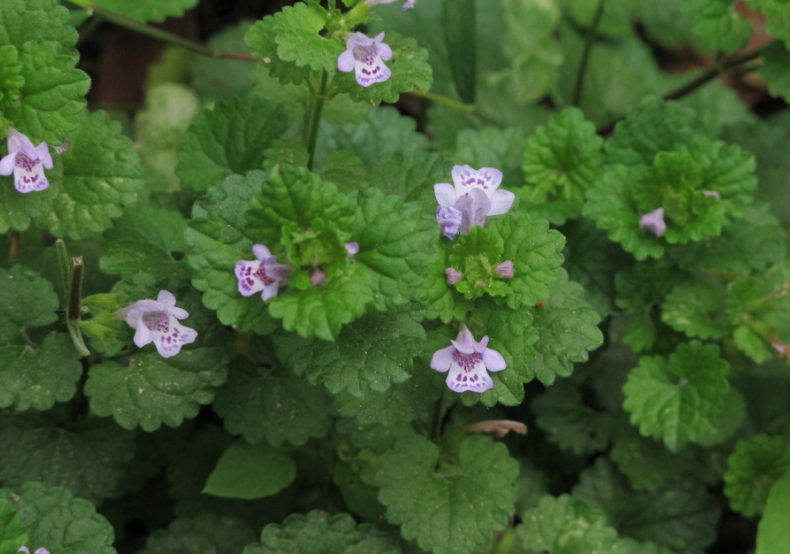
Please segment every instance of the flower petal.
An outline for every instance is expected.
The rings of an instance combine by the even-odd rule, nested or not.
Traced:
[[[445,207],[453,207],[458,198],[454,187],[448,183],[434,184],[434,190],[436,199],[440,206]]]
[[[366,57],[363,61],[355,57],[355,65],[356,79],[357,83],[364,87],[368,87],[376,83],[384,82],[390,78],[392,74],[390,69],[384,63],[379,55]]]
[[[0,160],[0,175],[11,175],[14,171],[16,159],[16,152],[11,152]]]
[[[136,332],[134,336],[134,341],[135,345],[141,348],[152,342],[153,338],[150,331],[140,318],[136,326]]]
[[[379,55],[383,61],[389,61],[393,56],[393,52],[390,46],[384,43],[382,43],[377,45],[377,51]]]
[[[252,251],[256,258],[260,260],[264,260],[273,256],[270,251],[265,245],[261,244],[257,244],[253,246]]]
[[[254,294],[264,289],[265,284],[257,275],[258,271],[263,263],[259,260],[251,261],[246,261],[242,260],[237,262],[235,266],[235,274],[238,280],[238,290],[241,295],[246,297]]]
[[[483,361],[489,371],[497,372],[506,369],[507,365],[505,360],[502,355],[498,352],[494,350],[487,348],[483,354]]]
[[[471,354],[475,352],[475,347],[476,343],[472,334],[468,329],[465,324],[462,324],[457,337],[455,340],[451,340],[451,342],[460,353],[467,354]]]
[[[514,193],[504,190],[496,190],[491,198],[491,208],[487,215],[491,216],[500,215],[507,213],[511,207],[515,199]]]
[[[164,358],[168,358],[174,356],[179,353],[182,346],[194,342],[198,334],[194,329],[186,327],[179,323],[172,315],[168,314],[167,321],[161,330],[150,330],[150,334],[159,354]],[[144,324],[139,327],[145,327]]]
[[[337,67],[339,71],[344,72],[350,72],[354,70],[355,64],[355,60],[353,50],[348,49],[341,54],[338,58],[337,63]]]
[[[446,380],[447,387],[458,393],[469,391],[481,393],[494,387],[493,381],[486,371],[483,363],[477,363],[472,370],[465,372],[458,364],[454,364]]]
[[[189,313],[185,310],[181,308],[175,307],[170,307],[167,311],[171,314],[177,319],[182,320],[180,319],[185,319],[189,317]]]
[[[447,372],[453,363],[453,356],[456,351],[455,347],[451,346],[435,351],[431,360],[430,367],[435,370],[441,372]]]
[[[157,301],[165,306],[170,307],[175,306],[176,302],[176,298],[173,294],[166,290],[160,290],[159,295],[158,293]]]
[[[263,291],[261,296],[263,301],[266,302],[270,298],[277,296],[278,293],[279,283],[275,281],[275,282],[270,284],[263,287]]]

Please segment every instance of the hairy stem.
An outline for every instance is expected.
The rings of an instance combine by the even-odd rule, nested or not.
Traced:
[[[83,357],[90,355],[82,337],[80,325],[81,291],[84,265],[82,257],[76,257],[71,259],[71,263],[67,301],[66,320],[68,330],[74,344],[77,349]]]
[[[429,435],[430,440],[436,444],[438,444],[441,436],[441,428],[443,409],[444,388],[439,397],[434,404],[431,417]]]
[[[581,103],[584,81],[590,55],[597,31],[599,25],[604,11],[604,6],[605,0],[599,0],[598,6],[591,26],[588,31],[585,42],[577,74],[572,102],[573,106],[579,107]]]
[[[314,161],[315,150],[325,98],[325,94],[328,78],[327,70],[322,70],[319,80],[317,91],[314,97],[315,101],[311,111],[306,146],[309,152],[308,169],[312,170]]]
[[[664,100],[677,100],[686,96],[692,93],[706,84],[725,74],[737,74],[744,68],[740,67],[759,58],[763,55],[761,49],[756,51],[722,60],[713,67],[688,83],[662,96]],[[620,117],[605,126],[598,129],[598,134],[603,135],[608,135],[613,131],[616,124],[624,118]],[[750,66],[750,70],[756,69],[757,66],[754,64]]]
[[[474,105],[464,103],[448,97],[438,94],[415,89],[407,94],[426,99],[438,104],[448,107],[455,110],[471,114],[479,118],[484,122],[497,127],[505,127],[507,126],[483,113]]]
[[[127,17],[92,3],[86,0],[68,0],[70,3],[91,11],[95,16],[140,33],[186,49],[199,54],[215,58],[223,58],[254,62],[258,60],[247,54],[220,51],[146,24]]]

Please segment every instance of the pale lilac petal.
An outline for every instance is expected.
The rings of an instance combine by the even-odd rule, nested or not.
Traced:
[[[458,199],[455,189],[452,184],[446,183],[435,184],[434,187],[435,196],[439,205],[443,207],[453,207]]]
[[[323,283],[327,281],[327,277],[326,273],[320,270],[315,270],[311,275],[310,279],[313,286]]]
[[[703,194],[707,197],[712,196],[718,199],[719,200],[721,199],[721,195],[718,191],[714,191],[702,190]]]
[[[23,552],[26,554],[30,554],[28,547],[24,546],[20,546],[17,552]]]
[[[50,186],[45,174],[43,164],[37,160],[33,160],[21,153],[18,153],[14,170],[14,183],[17,191],[24,194],[35,191],[42,191]]]
[[[491,205],[486,193],[478,189],[472,189],[459,199],[456,203],[455,208],[461,212],[463,218],[463,222],[460,229],[460,234],[467,234],[472,227],[477,226],[484,226],[487,215],[490,211]]]
[[[491,197],[491,208],[487,215],[492,216],[505,214],[509,211],[515,199],[514,193],[504,190],[496,190]]]
[[[455,165],[452,171],[452,176],[458,197],[464,194],[475,188],[484,191],[489,198],[493,195],[501,183],[502,179],[502,173],[499,169],[485,167],[477,170],[467,165]]]
[[[175,306],[176,302],[176,298],[173,294],[166,290],[161,290],[158,295],[157,302],[169,307]]]
[[[140,323],[136,325],[136,332],[134,336],[134,341],[135,345],[141,348],[153,341],[153,338],[150,331],[146,325],[142,323],[139,319]]]
[[[475,343],[475,352],[480,353],[484,353],[488,344],[490,339],[488,336],[484,336],[479,343]]]
[[[364,87],[368,87],[374,84],[386,81],[391,77],[391,71],[384,63],[378,55],[371,58],[361,61],[357,58],[355,62],[356,79],[357,83]]]
[[[506,278],[512,278],[514,274],[513,262],[508,260],[508,261],[503,262],[496,267],[496,271],[501,277]]]
[[[34,554],[50,554],[50,552],[45,548],[41,547],[37,549],[36,550]]]
[[[446,380],[447,387],[455,392],[460,393],[469,391],[474,392],[481,393],[494,387],[493,381],[486,371],[483,363],[476,363],[474,369],[465,372],[458,364],[454,364]]]
[[[453,356],[456,350],[453,346],[451,346],[435,351],[431,360],[430,367],[435,370],[441,372],[447,372],[453,363]]]
[[[456,270],[452,268],[447,268],[445,272],[448,285],[454,285],[462,278],[462,274]]]
[[[235,266],[235,274],[238,280],[238,290],[241,295],[247,297],[252,295],[262,290],[265,285],[262,280],[256,278],[256,273],[263,262],[257,261],[238,261]]]
[[[382,42],[385,36],[385,32],[381,31],[379,34],[372,38],[373,42],[379,43],[383,43]]]
[[[483,354],[483,361],[489,371],[497,372],[506,369],[506,364],[505,360],[502,355],[498,352],[494,350],[487,348]]]
[[[263,287],[263,291],[261,297],[264,302],[265,302],[270,298],[277,296],[278,292],[279,284],[276,280],[275,282],[270,284]]]
[[[180,320],[185,319],[189,317],[189,313],[184,309],[173,306],[168,309],[168,310],[175,318]]]
[[[349,242],[344,245],[347,252],[347,257],[351,257],[355,255],[359,252],[359,244],[356,242]]]
[[[437,207],[436,218],[441,228],[443,235],[452,240],[460,233],[464,218],[462,212],[450,207],[441,207]]]
[[[160,325],[150,331],[151,336],[159,354],[164,358],[168,358],[174,356],[180,352],[181,347],[187,344],[193,343],[197,337],[197,333],[194,329],[186,327],[181,324],[171,315],[167,313],[167,318],[166,323],[159,321]]]
[[[377,46],[377,50],[379,55],[383,61],[389,61],[393,56],[393,52],[390,46],[384,43],[382,43]],[[381,33],[382,36],[385,33]]]
[[[337,66],[338,70],[342,72],[349,72],[353,71],[355,66],[355,62],[353,50],[346,50],[338,57]]]
[[[252,249],[253,254],[257,259],[262,260],[272,257],[270,250],[264,245],[260,244],[255,244]]]
[[[406,1],[402,6],[402,10],[405,10],[409,9],[414,8],[416,0],[406,0]]]
[[[462,324],[460,328],[459,333],[456,339],[451,341],[454,347],[460,352],[464,354],[471,354],[475,352],[476,343],[472,334],[468,329],[465,324]]]
[[[0,175],[11,175],[14,171],[16,159],[16,151],[10,153],[4,157],[0,161]]]
[[[35,155],[40,161],[46,169],[53,169],[53,161],[50,153],[49,148],[46,142],[42,142],[37,146],[35,148]]]
[[[654,232],[656,236],[660,237],[666,231],[666,225],[664,221],[664,208],[659,208],[651,212],[640,217],[640,227],[649,229]]]

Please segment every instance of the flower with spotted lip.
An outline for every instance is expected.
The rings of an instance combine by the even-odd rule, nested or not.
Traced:
[[[153,342],[159,353],[163,358],[169,358],[179,353],[182,346],[194,342],[198,334],[194,329],[183,326],[178,320],[189,317],[188,311],[176,307],[176,298],[169,291],[161,290],[156,301],[148,299],[140,300],[120,311],[119,315],[135,330],[134,341],[137,346],[141,347]]]
[[[246,297],[263,290],[261,297],[264,302],[277,295],[279,286],[290,276],[291,270],[288,266],[277,263],[276,258],[265,245],[258,244],[253,246],[252,250],[257,259],[253,261],[240,260],[235,264],[235,274],[238,279],[238,289],[240,294]]]
[[[433,354],[430,365],[432,369],[441,372],[449,372],[446,382],[447,386],[452,390],[459,393],[469,391],[481,393],[494,387],[494,383],[487,371],[497,372],[506,369],[506,363],[503,357],[499,352],[486,348],[490,338],[485,335],[480,342],[476,342],[471,332],[462,324],[456,340],[451,341],[452,346],[438,350]]]
[[[452,171],[453,184],[443,183],[434,185],[435,196],[439,205],[437,212],[437,221],[441,224],[444,235],[452,239],[458,234],[466,234],[472,226],[484,225],[486,217],[507,213],[514,202],[515,196],[512,192],[498,189],[503,177],[501,170],[485,167],[477,170],[467,165],[455,165]],[[449,212],[453,215],[452,226],[447,223],[452,219],[446,216]],[[458,218],[462,222],[457,225]]]
[[[384,63],[392,58],[393,54],[392,49],[382,41],[386,33],[382,32],[372,39],[361,33],[355,32],[346,35],[346,50],[338,57],[337,64],[338,70],[344,72],[355,71],[357,83],[364,87],[368,87],[376,83],[384,82],[391,77],[392,72]]]
[[[8,154],[0,160],[0,175],[9,175],[14,174],[14,183],[16,190],[22,193],[28,193],[34,191],[43,191],[49,187],[49,182],[46,177],[44,169],[53,169],[53,161],[46,142],[41,142],[38,146],[34,146],[28,137],[13,128],[9,128],[8,144]]]

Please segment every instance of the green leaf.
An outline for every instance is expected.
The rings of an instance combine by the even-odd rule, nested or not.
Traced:
[[[696,340],[680,345],[668,359],[658,356],[642,357],[638,367],[631,371],[623,388],[626,398],[623,407],[631,416],[631,423],[639,426],[641,434],[663,440],[668,449],[674,452],[681,450],[688,441],[698,441],[702,435],[713,427],[723,407],[723,398],[729,387],[726,376],[730,365],[719,356],[719,348],[714,345],[704,345]]]
[[[22,527],[29,535],[28,547],[32,549],[43,547],[54,552],[66,554],[115,554],[115,550],[112,546],[114,535],[113,529],[104,516],[97,514],[94,505],[89,501],[79,498],[73,498],[70,492],[60,487],[48,488],[40,483],[27,483],[14,490],[5,488],[0,490],[0,497],[10,502],[21,519]]]
[[[485,405],[490,407],[498,402],[507,405],[519,405],[524,399],[524,384],[535,378],[531,364],[535,359],[535,344],[538,339],[538,334],[533,324],[533,314],[528,310],[509,310],[496,306],[490,299],[477,300],[475,307],[467,321],[469,327],[475,337],[489,336],[490,340],[488,347],[498,352],[505,358],[507,365],[505,370],[491,374],[495,387],[482,394],[470,392],[462,393],[462,400],[469,406],[480,400]],[[455,339],[455,331],[452,336],[446,338]],[[443,343],[442,348],[448,345]]]
[[[560,380],[531,402],[531,408],[536,417],[537,424],[546,432],[548,440],[563,449],[571,451],[578,455],[588,455],[605,449],[609,442],[611,420],[608,415],[597,412],[582,402],[582,391],[567,380]]]
[[[2,115],[7,108],[18,104],[21,93],[21,88],[24,86],[25,80],[21,75],[22,69],[18,59],[18,50],[11,43],[0,47],[0,126],[4,130],[13,123],[6,120]]]
[[[12,44],[18,47],[29,41],[40,41],[57,42],[63,54],[75,53],[73,48],[77,41],[78,35],[74,27],[69,24],[69,10],[63,6],[56,0],[6,0],[0,7],[0,44]]]
[[[20,547],[25,545],[28,541],[29,536],[22,527],[20,518],[14,509],[11,501],[4,497],[0,498],[0,554],[9,554],[16,553]]]
[[[456,554],[466,553],[489,541],[492,533],[503,529],[513,514],[517,491],[512,485],[518,474],[518,463],[509,457],[506,446],[483,436],[466,437],[461,444],[455,457],[440,457],[439,448],[424,437],[413,435],[399,440],[393,450],[381,456],[381,467],[376,477],[376,484],[381,487],[378,498],[387,508],[386,518],[390,523],[401,525],[401,534],[408,540],[416,539],[421,548],[439,554]]]
[[[640,105],[628,111],[625,119],[617,124],[613,135],[605,144],[606,157],[604,161],[608,164],[621,164],[629,166],[651,165],[657,153],[664,151],[675,151],[705,135],[706,131],[704,124],[693,110],[671,101],[663,101],[655,97],[650,97],[643,100]]]
[[[223,454],[207,481],[203,493],[226,498],[254,499],[272,496],[292,483],[296,476],[296,465],[292,459],[280,451],[265,443],[252,445],[239,441],[230,446]]]
[[[294,368],[298,376],[304,374],[312,384],[323,383],[330,392],[334,394],[345,391],[359,398],[369,390],[386,391],[392,384],[405,382],[412,374],[413,358],[423,350],[426,338],[424,328],[408,313],[394,314],[373,313],[342,329],[335,342],[326,342],[315,340],[308,341],[292,335],[278,336],[278,356]]]
[[[770,213],[772,207],[766,203],[756,203],[745,206],[743,218],[734,224],[725,227],[720,237],[707,237],[701,241],[671,248],[670,253],[682,269],[717,270],[736,273],[741,276],[748,275],[753,269],[761,270],[784,259],[785,255],[784,233],[776,217]]]
[[[133,434],[119,430],[113,422],[107,420],[80,418],[67,428],[57,424],[49,414],[27,413],[4,416],[0,438],[7,446],[0,453],[0,478],[6,486],[15,487],[28,482],[41,482],[48,486],[59,486],[69,490],[74,495],[99,503],[109,497],[118,495],[120,482],[124,477],[127,469],[126,464],[134,455]]]
[[[625,478],[619,474],[608,459],[600,457],[592,467],[582,471],[579,482],[573,489],[573,496],[586,502],[591,508],[603,510],[609,523],[623,536],[645,541],[651,541],[677,552],[701,552],[712,543],[716,536],[716,526],[719,519],[719,510],[715,499],[699,484],[687,482],[663,489],[657,493],[635,492],[630,489]]]
[[[349,514],[339,514],[331,516],[322,510],[314,510],[306,515],[296,514],[290,515],[281,525],[269,524],[262,530],[260,542],[248,545],[242,554],[401,554],[401,549],[393,538],[368,524],[357,525]]]
[[[466,313],[473,308],[473,302],[464,298],[455,288],[447,283],[446,270],[449,266],[448,253],[444,245],[436,243],[434,247],[434,260],[425,270],[426,280],[416,292],[416,297],[426,310],[426,319],[434,319],[439,318],[444,323],[449,323],[454,319],[461,321],[465,319]]]
[[[0,281],[3,285],[0,289],[0,317],[5,319],[20,327],[42,327],[57,321],[58,317],[55,312],[59,306],[59,301],[51,282],[39,276],[33,270],[16,264],[10,271],[0,268]]]
[[[724,492],[730,501],[730,507],[748,517],[752,517],[762,513],[773,486],[790,468],[790,443],[782,437],[771,437],[764,435],[758,435],[749,439],[740,440],[727,461],[728,468],[724,476],[725,486]]]
[[[225,325],[236,325],[240,333],[252,329],[261,334],[273,332],[274,324],[259,296],[244,299],[238,292],[238,281],[234,272],[236,261],[253,259],[252,247],[255,243],[246,231],[246,221],[244,216],[254,195],[259,191],[266,174],[259,171],[252,171],[246,177],[231,175],[219,186],[209,189],[205,195],[194,204],[189,226],[185,232],[185,238],[190,248],[187,258],[189,264],[196,272],[193,282],[194,287],[203,292],[202,301],[206,307],[216,310],[219,321]]]
[[[23,411],[31,407],[41,411],[51,409],[56,403],[69,401],[77,392],[77,382],[81,377],[83,369],[79,361],[80,356],[67,334],[52,332],[46,336],[38,348],[34,348],[22,341],[0,346],[0,400],[0,407],[8,407],[13,405],[16,410]]]
[[[752,9],[759,10],[765,17],[767,30],[769,34],[784,41],[786,45],[790,43],[790,25],[787,20],[786,3],[782,0],[749,0],[748,4]]]
[[[158,281],[168,280],[169,286],[163,287],[170,290],[180,288],[181,282],[189,277],[190,271],[185,262],[174,257],[174,253],[184,253],[187,247],[184,237],[186,221],[179,212],[150,206],[138,205],[129,208],[117,222],[115,228],[106,231],[99,265],[103,272],[129,279],[141,271],[148,273]]]
[[[277,55],[284,61],[295,62],[298,67],[309,66],[313,69],[331,71],[336,69],[337,59],[344,50],[344,46],[339,40],[332,38],[326,39],[318,33],[324,29],[328,21],[327,11],[317,4],[306,4],[300,2],[293,6],[286,6],[274,16],[274,24],[275,40],[277,44]]]
[[[179,163],[176,169],[184,187],[201,191],[220,184],[230,173],[243,174],[250,170],[262,168],[265,150],[287,130],[289,122],[282,106],[253,96],[243,98],[235,97],[226,102],[218,102],[212,110],[205,110],[196,117],[186,134],[184,142],[178,152]]]
[[[601,152],[603,141],[595,132],[595,125],[585,120],[582,110],[570,107],[551,117],[545,126],[539,126],[527,142],[522,168],[529,188],[525,198],[531,202],[539,204],[556,200],[578,202],[577,218],[580,213],[581,203],[587,190],[600,175],[603,157]]]
[[[511,291],[509,285],[510,279],[506,279],[498,274],[497,267],[506,260],[502,259],[503,246],[500,238],[490,231],[480,226],[473,226],[466,235],[459,236],[454,242],[449,266],[460,273],[459,281],[454,285],[459,292],[463,294],[466,299],[473,299],[487,294],[492,297],[508,295]]]
[[[353,152],[346,150],[333,150],[327,156],[321,176],[327,181],[335,183],[340,191],[348,193],[367,188],[368,177],[368,173],[362,161]]]
[[[617,548],[619,541],[617,531],[607,525],[605,514],[597,509],[592,509],[582,501],[568,495],[557,497],[546,495],[540,501],[538,506],[526,511],[522,519],[522,524],[518,526],[517,531],[524,547],[531,551],[546,551],[552,554],[572,554],[578,552],[618,552]]]
[[[285,442],[299,446],[305,444],[311,437],[321,438],[327,434],[331,428],[330,403],[325,393],[319,388],[310,385],[302,379],[287,371],[257,366],[242,358],[236,358],[231,365],[227,383],[217,391],[213,406],[214,411],[225,420],[225,427],[230,433],[242,435],[249,444],[257,444],[266,441],[277,448]]]
[[[731,53],[746,46],[752,31],[751,22],[744,16],[737,12],[732,4],[727,0],[691,0],[680,5],[683,12],[689,19],[692,32],[703,38],[711,49]]]
[[[263,70],[273,78],[277,78],[282,85],[287,85],[291,83],[298,85],[311,77],[311,67],[301,67],[291,61],[284,61],[278,54],[275,29],[276,25],[274,16],[268,15],[250,27],[244,39],[249,46],[251,54],[262,61],[263,65],[258,64],[257,71]],[[276,92],[282,94],[282,89]]]
[[[62,156],[62,176],[53,175],[53,185],[58,192],[51,213],[37,218],[37,224],[48,229],[57,236],[68,236],[76,240],[91,232],[99,232],[111,226],[111,220],[123,214],[122,206],[137,201],[137,194],[144,185],[143,174],[139,158],[133,147],[131,140],[122,134],[120,123],[110,120],[106,112],[100,111],[92,113],[84,112],[77,118],[79,128],[67,136],[71,144],[69,148]]]
[[[762,55],[764,63],[760,68],[760,76],[767,82],[770,93],[775,96],[781,96],[786,97],[790,96],[790,79],[788,79],[787,68],[790,67],[790,52],[787,47],[782,41],[775,40],[762,50]]]
[[[719,339],[727,335],[733,330],[726,313],[726,289],[720,280],[713,278],[700,278],[700,279],[676,286],[667,296],[662,308],[662,321],[678,331],[684,332],[688,337],[706,339],[710,338]]]
[[[790,472],[786,472],[773,486],[767,500],[763,516],[758,527],[756,554],[781,554],[786,547],[790,538],[790,524],[788,499],[790,499]]]
[[[439,228],[433,216],[422,211],[418,207],[395,196],[386,196],[378,190],[372,189],[358,192],[356,215],[350,227],[351,239],[359,243],[359,252],[352,259],[368,271],[373,300],[375,309],[383,310],[412,301],[415,288],[423,284],[425,270],[433,259],[433,245],[439,236]]]
[[[454,159],[460,164],[466,164],[476,168],[487,167],[494,167],[500,169],[503,173],[502,188],[509,189],[523,186],[524,178],[521,166],[527,142],[527,138],[524,131],[519,128],[504,128],[484,127],[478,130],[466,129],[459,132],[456,139],[456,147]],[[444,175],[431,183],[446,181],[448,177]],[[430,198],[435,201],[432,193]],[[446,174],[450,173],[449,169]]]
[[[194,56],[191,65],[192,85],[200,97],[207,102],[229,100],[235,96],[243,96],[253,86],[249,76],[253,66],[247,61],[228,59],[218,59],[205,56]],[[249,20],[243,20],[234,26],[228,27],[211,37],[208,42],[209,47],[219,51],[249,54],[249,48],[244,39],[253,22]]]
[[[536,306],[527,310],[532,313],[534,320],[533,327],[538,331],[539,339],[535,344],[537,355],[536,359],[530,363],[530,370],[542,383],[549,385],[553,383],[556,376],[569,376],[573,370],[573,363],[588,361],[588,352],[597,348],[603,343],[603,334],[597,326],[600,321],[600,316],[583,298],[584,291],[578,283],[569,281],[567,273],[563,268],[556,269],[557,281],[550,286],[548,298],[543,301],[543,307]]]
[[[157,22],[162,22],[168,17],[181,17],[186,10],[193,8],[197,5],[197,0],[137,0],[131,3],[124,0],[96,0],[94,3],[99,6],[133,19],[142,22],[152,21]]]
[[[392,76],[388,80],[365,87],[360,86],[356,81],[354,72],[345,73],[341,72],[335,74],[335,81],[338,86],[338,90],[349,95],[351,99],[357,102],[367,102],[371,101],[377,104],[383,102],[394,103],[398,101],[400,93],[409,92],[416,88],[425,91],[430,89],[433,79],[433,71],[431,66],[428,62],[428,51],[419,47],[417,41],[412,38],[405,38],[396,33],[386,33],[385,42],[392,48],[393,58],[385,63],[392,72]],[[337,57],[332,61],[335,66]]]
[[[495,217],[489,226],[490,231],[501,239],[504,247],[501,259],[513,261],[514,276],[507,282],[513,292],[507,297],[507,305],[512,309],[518,309],[523,306],[532,306],[549,295],[549,287],[558,277],[554,270],[565,261],[561,252],[566,239],[557,231],[549,228],[547,221],[534,219],[523,213],[515,213],[511,211],[502,217]]]
[[[477,50],[475,26],[476,19],[475,0],[442,0],[442,24],[453,80],[460,97],[466,104],[475,104],[475,98],[477,75]]]
[[[35,143],[41,140],[54,145],[63,143],[66,134],[76,129],[79,124],[78,117],[86,109],[84,97],[90,86],[90,80],[86,74],[74,67],[78,57],[72,53],[67,54],[60,52],[55,43],[30,41],[19,46],[19,63],[22,68],[21,75],[25,80],[20,92],[19,102],[5,110],[5,117],[13,123],[16,128],[25,134]]]
[[[248,544],[255,539],[255,534],[236,517],[227,515],[221,516],[207,513],[192,517],[186,517],[175,519],[168,528],[159,530],[150,535],[146,541],[146,548],[139,550],[139,554],[238,554]]]

